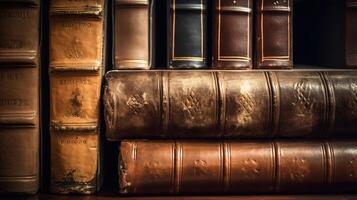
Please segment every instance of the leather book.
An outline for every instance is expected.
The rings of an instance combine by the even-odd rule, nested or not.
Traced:
[[[255,63],[255,68],[260,69],[265,69],[280,68],[284,69],[293,67],[293,59],[292,24],[293,20],[292,18],[293,0],[257,0],[256,5],[256,20]]]
[[[40,109],[40,81],[40,64],[39,59],[40,47],[40,1],[36,0],[25,0],[11,1],[1,0],[0,5],[0,111],[0,194],[10,193],[27,194],[32,194],[36,193],[39,187],[40,161],[40,125],[39,121]]]
[[[168,56],[168,67],[174,69],[203,68],[207,68],[207,41],[206,37],[207,33],[207,0],[169,0],[167,4],[167,26],[168,48],[167,52]]]
[[[250,194],[263,193],[316,193],[325,191],[338,192],[354,192],[357,188],[357,174],[356,169],[357,143],[353,141],[335,141],[331,142],[317,141],[214,141],[155,141],[123,141],[120,146],[119,163],[119,173],[120,193],[125,194],[235,194],[246,193]]]
[[[216,69],[245,69],[252,68],[252,43],[253,33],[252,28],[253,20],[252,15],[253,17],[253,0],[240,0],[236,1],[226,0],[215,0],[214,22],[213,50],[213,62],[212,67]]]
[[[104,26],[105,16],[105,0],[76,1],[68,0],[52,0],[50,6],[50,20],[49,43],[50,57],[50,102],[51,166],[50,191],[54,193],[66,194],[70,193],[89,194],[96,192],[101,187],[100,160],[100,102],[101,84],[104,68],[105,30]]]
[[[346,48],[345,46],[346,54],[346,65],[348,66],[352,66],[357,67],[357,25],[356,27],[357,19],[357,1],[355,0],[346,0],[346,12],[345,17],[346,21],[345,36],[345,42]]]
[[[114,69],[148,69],[151,67],[152,49],[152,38],[153,32],[152,25],[153,21],[152,16],[153,6],[153,1],[149,0],[115,0],[115,19],[114,27],[115,25],[114,42],[115,46],[114,55]]]
[[[302,137],[306,138],[349,137],[354,137],[357,130],[357,72],[353,71],[237,71],[197,71],[160,71],[114,71],[106,73],[106,83],[103,101],[105,105],[106,136],[110,140],[117,140],[129,138],[147,139],[154,138],[274,138],[282,137],[289,138]]]

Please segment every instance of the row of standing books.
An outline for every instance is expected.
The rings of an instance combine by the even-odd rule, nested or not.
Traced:
[[[102,0],[74,1],[70,0],[51,0],[49,11],[49,66],[41,65],[41,23],[40,0],[1,0],[0,5],[0,28],[0,45],[0,193],[37,193],[40,183],[40,135],[42,106],[49,104],[50,116],[50,129],[41,132],[50,135],[50,191],[54,193],[92,194],[100,189],[102,177],[101,155],[102,147],[101,134],[111,141],[121,141],[119,157],[119,192],[125,194],[186,194],[278,192],[309,192],[334,191],[351,192],[357,188],[357,142],[353,140],[357,127],[357,72],[353,70],[329,71],[256,71],[193,70],[189,71],[159,70],[117,70],[122,69],[148,69],[155,65],[153,61],[152,13],[156,1],[138,1],[118,0],[113,2]],[[206,1],[170,0],[167,13],[170,26],[167,34],[170,39],[168,66],[174,69],[207,67],[204,47],[206,40],[203,31],[206,24]],[[227,26],[211,41],[217,42],[217,56],[223,59],[216,69],[224,69],[232,67],[234,63],[245,68],[251,67],[251,36],[245,37],[252,29],[252,1],[223,1],[217,1],[219,10],[215,13],[221,21],[217,26]],[[257,56],[258,60],[270,67],[292,66],[292,55],[280,57],[281,53],[291,52],[291,1],[256,1],[258,8],[258,15],[267,26],[260,24],[261,32],[268,29],[271,39],[261,41],[263,54],[274,56],[264,61],[264,56]],[[104,88],[102,84],[105,72],[108,28],[106,10],[114,8],[114,69],[106,74]],[[40,67],[48,67],[50,83],[49,91],[41,91]],[[40,102],[40,93],[49,92],[49,102]],[[105,124],[101,124],[101,109],[103,105]]]

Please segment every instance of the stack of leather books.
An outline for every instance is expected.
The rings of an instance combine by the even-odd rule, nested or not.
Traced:
[[[357,79],[357,35],[356,16],[357,0],[346,0],[340,4],[342,20],[336,22],[343,37],[333,37],[331,24],[323,22],[324,14],[334,3],[325,2],[317,16],[321,22],[316,33],[319,43],[336,42],[339,52],[338,56],[326,56],[325,62],[349,69],[296,69],[293,60],[293,27],[297,27],[293,20],[294,0],[49,0],[0,0],[0,87],[0,194],[36,194],[41,186],[40,180],[45,180],[41,191],[57,194],[93,194],[100,191],[103,180],[103,161],[104,139],[117,144],[118,152],[117,158],[118,179],[117,192],[123,195],[186,195],[267,194],[354,193],[357,187]],[[316,4],[304,0],[304,6]],[[296,5],[301,6],[302,0],[295,0]],[[326,55],[322,49],[318,55]]]

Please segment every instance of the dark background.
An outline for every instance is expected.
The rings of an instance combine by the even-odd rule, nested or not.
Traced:
[[[293,41],[294,63],[298,65],[303,65],[307,68],[312,65],[339,67],[343,67],[344,49],[344,0],[294,0],[293,21]],[[42,89],[42,96],[41,100],[42,110],[42,165],[41,170],[42,176],[42,192],[48,192],[50,173],[50,143],[49,120],[49,87],[48,66],[49,50],[48,37],[49,18],[48,14],[49,0],[42,0],[42,42],[41,53],[42,69],[41,73]],[[104,183],[102,189],[103,193],[116,193],[118,184],[117,170],[118,166],[118,142],[107,142],[105,139],[105,125],[102,119],[102,130],[101,135],[102,143],[102,175],[104,178]],[[156,0],[156,14],[155,59],[157,68],[165,68],[166,62],[166,5],[169,0]],[[112,28],[113,0],[108,0],[107,19],[107,34],[105,66],[107,71],[112,68]],[[208,22],[208,32],[207,36],[208,46],[208,56],[211,57],[211,53],[212,21],[211,15],[209,15]],[[208,8],[212,14],[212,4],[213,0],[208,0]]]

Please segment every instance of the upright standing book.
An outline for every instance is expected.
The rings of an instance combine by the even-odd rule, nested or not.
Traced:
[[[51,192],[64,194],[71,193],[88,194],[96,192],[100,186],[100,138],[99,134],[100,124],[100,98],[102,77],[104,68],[103,66],[105,35],[104,22],[105,0],[99,0],[77,1],[67,0],[52,0],[50,7],[50,99],[51,107],[50,111],[51,147],[51,179],[50,188]]]
[[[39,74],[40,70],[39,58],[40,50],[40,0],[20,0],[16,1],[8,0],[1,0],[0,5],[0,111],[0,193],[17,193],[32,194],[36,193],[39,187],[40,161],[40,126],[39,122],[40,108],[39,104],[40,94]]]
[[[213,61],[212,67],[216,69],[245,69],[252,68],[252,43],[253,33],[252,28],[253,20],[252,15],[253,17],[253,0],[240,0],[236,1],[226,0],[215,0],[214,13],[214,34],[212,42],[213,42]]]
[[[167,52],[168,56],[167,64],[169,68],[173,69],[196,68],[206,68],[208,63],[207,62],[207,17],[208,14],[207,9],[207,0],[169,0],[167,4],[167,27],[168,47]]]
[[[293,56],[292,27],[293,21],[292,17],[293,7],[293,0],[256,0],[256,24],[255,57],[255,68],[261,69],[282,68],[293,68]]]

